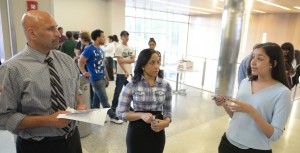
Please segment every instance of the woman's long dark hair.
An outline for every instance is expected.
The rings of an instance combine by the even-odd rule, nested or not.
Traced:
[[[133,82],[136,82],[141,80],[143,73],[143,69],[150,59],[153,53],[154,54],[158,54],[155,50],[151,49],[145,49],[141,51],[138,57],[134,71],[134,75],[132,79]],[[158,77],[163,78],[163,75],[161,70],[159,70],[158,75]]]
[[[113,41],[118,42],[119,42],[117,35],[113,35],[112,38],[113,36]]]
[[[288,42],[287,42],[281,45],[281,47],[282,50],[288,50],[287,59],[287,63],[290,64],[291,64],[294,58],[294,48],[292,44]]]
[[[269,58],[270,59],[270,63],[272,66],[271,74],[272,78],[280,82],[284,85],[289,88],[286,72],[285,63],[284,64],[284,59],[281,47],[277,44],[276,43],[268,42],[269,43],[264,43],[254,46],[253,50],[260,48],[262,48]],[[250,64],[253,58],[253,56],[252,55],[248,63],[247,72],[250,81],[259,79],[258,78],[258,76],[254,75],[253,76],[251,72],[251,68]]]

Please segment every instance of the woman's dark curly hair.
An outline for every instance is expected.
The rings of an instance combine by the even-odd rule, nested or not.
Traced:
[[[156,51],[152,49],[145,49],[141,51],[138,57],[134,71],[134,75],[132,81],[135,82],[140,81],[142,77],[143,73],[143,69],[147,63],[148,63],[151,58],[152,54],[158,54],[157,51]],[[163,78],[163,72],[160,70],[159,69],[158,76],[158,77]]]

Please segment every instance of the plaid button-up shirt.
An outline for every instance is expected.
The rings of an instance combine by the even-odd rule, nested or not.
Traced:
[[[172,90],[170,84],[166,81],[158,77],[157,76],[156,82],[154,86],[150,86],[146,80],[142,77],[141,81],[136,82],[132,82],[128,83],[122,93],[117,110],[117,114],[120,119],[125,120],[124,117],[125,113],[130,111],[129,110],[132,102],[134,110],[137,111],[162,111],[164,118],[171,117],[172,92]]]

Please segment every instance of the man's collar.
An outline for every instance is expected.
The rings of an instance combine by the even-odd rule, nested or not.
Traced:
[[[29,46],[28,47],[28,43],[27,45],[26,43],[25,50],[29,51],[29,53],[30,55],[41,63],[44,63],[47,56],[52,57],[50,58],[54,59],[53,52],[51,49],[48,54],[49,55],[46,55],[42,53],[41,52],[34,49]]]

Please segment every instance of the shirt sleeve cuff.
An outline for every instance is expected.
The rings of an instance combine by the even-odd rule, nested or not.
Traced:
[[[275,127],[274,126],[274,131],[272,136],[269,138],[270,141],[274,141],[278,140],[281,136],[283,132],[283,131]]]
[[[172,118],[172,116],[170,112],[164,112],[163,117],[166,118]]]
[[[78,95],[82,95],[83,94],[81,90],[82,89],[78,89]]]
[[[128,122],[127,121],[125,118],[126,112],[125,112],[121,114],[121,118],[124,122]]]
[[[14,114],[7,120],[6,127],[7,130],[13,132],[11,133],[15,133],[16,132],[19,125],[21,121],[26,115],[20,113],[16,113]]]

